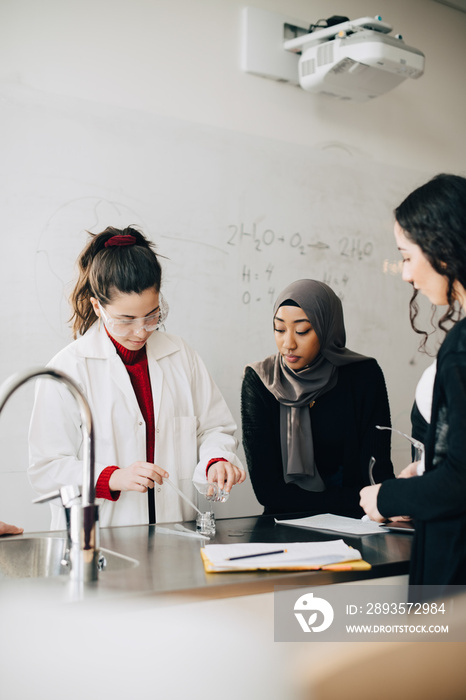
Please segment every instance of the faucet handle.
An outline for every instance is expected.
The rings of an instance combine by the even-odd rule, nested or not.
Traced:
[[[75,500],[81,497],[81,487],[74,485],[69,485],[61,487],[61,488],[43,495],[31,501],[35,504],[48,502],[57,498],[61,499],[62,504],[65,508],[71,506]]]

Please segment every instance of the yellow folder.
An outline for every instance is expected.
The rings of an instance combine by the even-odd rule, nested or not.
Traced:
[[[220,567],[216,567],[209,559],[204,548],[200,548],[200,553],[206,573],[228,573],[252,571],[302,571],[317,570],[340,571],[358,571],[371,569],[371,565],[367,562],[361,559],[352,561],[347,561],[333,564],[321,565],[308,564],[299,566],[282,566],[278,565],[272,566],[267,566],[263,565],[259,566],[245,560],[244,565],[239,569],[237,565],[234,567],[228,568],[224,566]]]

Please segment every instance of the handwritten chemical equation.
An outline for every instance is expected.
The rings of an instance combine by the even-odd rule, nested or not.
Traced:
[[[361,261],[372,256],[374,249],[373,243],[369,240],[365,240],[358,236],[345,235],[340,237],[335,244],[330,244],[320,240],[308,241],[304,235],[299,232],[284,234],[278,233],[272,228],[261,228],[255,224],[248,226],[243,223],[238,225],[234,224],[228,225],[227,246],[242,247],[246,245],[252,245],[253,249],[259,253],[278,247],[287,248],[295,251],[298,255],[303,256],[316,251],[323,251],[336,252],[340,257]]]
[[[265,267],[261,268],[257,271],[246,264],[243,265],[241,273],[241,300],[244,305],[248,305],[259,302],[266,301],[270,304],[274,302],[278,291],[274,285],[273,277],[275,268],[272,263],[268,263]],[[342,300],[344,299],[344,290],[350,279],[346,273],[336,275],[327,270],[322,274],[315,277],[329,285]]]

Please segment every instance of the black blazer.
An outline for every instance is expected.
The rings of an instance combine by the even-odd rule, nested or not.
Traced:
[[[424,475],[383,484],[379,492],[377,504],[380,513],[386,517],[403,514],[410,514],[415,520],[416,531],[411,561],[410,584],[433,585],[453,585],[466,584],[466,318],[456,324],[448,334],[439,351],[433,395],[431,422],[426,435],[426,470]]]

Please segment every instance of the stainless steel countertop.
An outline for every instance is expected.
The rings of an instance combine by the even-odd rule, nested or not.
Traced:
[[[271,592],[277,584],[296,587],[323,585],[406,574],[408,570],[412,537],[406,534],[385,533],[356,537],[292,527],[276,525],[272,516],[254,516],[238,518],[217,519],[217,534],[208,543],[318,541],[344,538],[345,542],[359,550],[363,558],[373,566],[370,571],[334,572],[326,571],[205,573],[200,554],[202,540],[158,532],[159,528],[173,528],[170,524],[155,526],[134,526],[107,528],[101,529],[101,547],[135,559],[140,563],[136,567],[100,573],[98,582],[86,585],[79,598],[96,599],[100,602],[122,597],[153,596],[186,596],[197,599],[219,598]],[[67,575],[48,579],[24,579],[0,583],[0,594],[13,585],[18,594],[21,590],[53,590],[55,595],[61,596],[68,583]],[[60,536],[65,533],[49,532],[24,535],[19,537]],[[195,523],[189,522],[183,524],[194,531]]]

